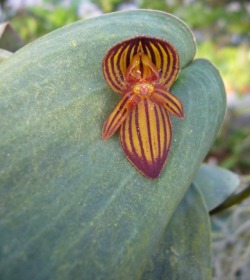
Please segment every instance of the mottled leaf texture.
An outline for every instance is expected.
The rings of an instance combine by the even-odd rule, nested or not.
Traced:
[[[158,244],[153,248],[152,248],[150,261],[146,268],[140,280],[212,280],[211,243],[211,231],[209,217],[203,198],[194,184],[192,184],[180,203],[165,230]]]

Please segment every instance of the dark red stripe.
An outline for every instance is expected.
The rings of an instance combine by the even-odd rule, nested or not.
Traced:
[[[157,49],[160,55],[161,64],[160,67],[160,78],[162,76],[163,70],[163,65],[164,57],[160,48],[159,45],[161,45],[159,41],[158,44],[154,44],[154,45]]]
[[[175,104],[178,109],[178,104],[170,98],[165,94],[159,91],[155,91],[154,93],[159,95],[163,97],[163,98],[171,101],[171,103]],[[180,112],[175,110],[174,108],[173,110],[173,106],[172,108],[166,100],[165,104],[166,102],[166,106],[171,108],[172,110],[173,111],[174,111],[176,115],[180,115]]]
[[[142,63],[141,56],[140,57],[140,67],[141,77],[143,77],[144,73],[144,64]]]
[[[164,110],[160,105],[159,107],[161,114],[163,123],[164,139],[167,139],[167,132],[166,128],[165,117],[164,118],[165,114]],[[164,158],[166,153],[166,149],[167,143],[165,145],[164,143],[163,150],[162,158]]]
[[[139,41],[141,41],[142,49],[143,53],[147,54],[146,44],[147,40],[146,38],[143,38]]]
[[[128,42],[126,45],[126,46],[129,45],[129,47],[126,58],[126,68],[128,68],[131,62],[130,56],[131,54],[132,49],[136,42],[134,41],[136,40],[131,40],[131,42]]]
[[[122,134],[122,140],[121,138],[122,142],[121,140],[122,144],[126,145],[125,144],[125,129],[127,124],[126,120],[125,120],[122,125],[121,128],[120,133],[120,137]]]
[[[132,152],[134,156],[136,155],[136,151],[133,140],[132,133],[132,124],[133,112],[131,111],[129,118],[129,122],[128,126],[129,125],[128,129],[129,133],[129,138],[130,144],[132,148]],[[136,111],[136,108],[135,109]],[[127,149],[128,151],[128,148]],[[138,157],[138,154],[137,155]]]
[[[120,77],[122,81],[124,81],[124,77],[122,71],[121,72],[121,67],[120,63],[121,61],[121,57],[125,50],[127,46],[127,44],[123,44],[125,45],[121,46],[121,50],[118,56],[117,61],[117,65]]]
[[[139,42],[136,44],[135,42],[133,45],[129,55],[131,56],[128,56],[133,58],[139,51]],[[130,65],[131,62],[131,58],[129,63]]]
[[[121,89],[118,85],[113,82],[113,78],[111,76],[108,65],[107,60],[108,59],[105,59],[104,64],[104,72],[106,73],[107,77],[107,82],[112,84],[114,88],[115,88],[120,91]]]
[[[112,73],[114,77],[115,81],[116,79],[117,84],[122,85],[122,84],[118,77],[117,78],[116,72],[114,68],[115,63],[114,62],[114,57],[116,52],[115,51],[114,49],[112,56],[110,57],[111,65]]]
[[[115,120],[117,116],[120,112],[125,103],[127,102],[130,97],[131,96],[127,96],[126,99],[125,97],[122,103],[119,108],[119,110],[117,110],[117,112],[112,119],[109,125],[108,130],[109,130]],[[127,110],[128,109],[123,110],[126,112]],[[125,113],[121,114],[124,115],[124,114]]]
[[[156,121],[156,128],[158,133],[157,134],[158,150],[159,150],[158,157],[162,156],[161,155],[161,150],[160,135],[160,128],[159,115],[158,106],[154,106],[154,109]]]
[[[168,51],[168,55],[169,57],[172,56],[173,58],[173,65],[169,74],[168,73],[168,78],[165,83],[166,84],[174,77],[172,76],[177,76],[175,75],[174,75],[178,66],[179,69],[177,54],[176,53],[171,46],[170,47],[167,51]],[[170,69],[166,70],[169,71],[169,70]],[[170,62],[170,59],[169,60]],[[177,72],[178,74],[178,71]]]
[[[143,146],[143,142],[141,136],[140,130],[139,119],[138,108],[138,104],[135,109],[136,110],[135,113],[135,121],[137,134],[139,142],[139,143],[141,150],[142,157],[145,161],[146,162],[147,162],[144,149]]]
[[[177,108],[179,107],[177,103],[172,99],[163,91],[160,91],[162,90],[158,88],[155,92],[155,93],[159,94],[159,95],[173,103]],[[171,94],[170,92],[169,94]]]
[[[145,112],[146,116],[146,120],[148,133],[148,137],[150,149],[150,152],[152,160],[154,163],[153,147],[152,142],[152,138],[150,124],[149,116],[149,112],[148,105],[149,107],[148,100],[146,99],[144,99]]]
[[[113,130],[115,130],[119,128],[119,126],[123,123],[119,123],[120,121],[124,116],[127,112],[127,108],[126,110],[125,108],[122,114],[119,119],[118,119],[116,124],[113,128]]]
[[[166,69],[163,70],[164,76],[164,78],[165,80],[168,74],[170,63],[170,56],[167,48],[164,47],[166,46],[162,46],[165,52],[165,54],[167,58]],[[165,83],[167,83],[166,81]]]
[[[155,45],[153,41],[152,40],[148,41],[149,40],[145,41],[145,45],[146,44],[148,49],[150,53],[151,59],[153,64],[156,65],[156,57],[154,52],[150,44],[150,42],[154,45]],[[149,55],[148,52],[147,54]]]
[[[167,148],[169,149],[167,149],[167,153],[168,153],[172,140],[172,127],[170,115],[167,110],[163,108],[164,111],[166,116],[167,116],[168,126],[170,131],[170,135],[167,135],[167,137],[169,137],[170,141],[169,139],[169,144]]]
[[[127,147],[125,147],[125,132],[127,124],[127,123],[126,119],[125,121],[122,125],[121,127],[120,136],[122,133],[122,139],[121,140],[123,141],[121,141],[124,148],[125,149],[126,148],[127,150]]]

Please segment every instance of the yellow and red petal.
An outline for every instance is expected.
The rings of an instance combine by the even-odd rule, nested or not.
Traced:
[[[154,65],[149,57],[145,54],[141,52],[140,52],[134,56],[129,66],[126,71],[125,80],[129,83],[136,83],[142,81],[146,81],[150,83],[159,79],[159,72],[155,65]]]
[[[150,96],[151,100],[159,105],[163,106],[169,113],[179,118],[184,118],[184,111],[183,106],[181,102],[177,97],[172,94],[165,88],[162,86],[158,85],[154,87],[154,91],[152,95]]]
[[[131,92],[127,92],[121,99],[109,116],[104,123],[103,127],[102,136],[103,140],[106,140],[111,137],[124,121],[128,115],[130,111],[139,101],[140,100],[138,96]]]
[[[179,71],[179,56],[177,51],[173,45],[166,41],[162,39],[149,37],[145,36],[139,36],[121,42],[112,47],[106,54],[103,59],[102,65],[103,69],[104,76],[106,81],[113,90],[121,94],[127,89],[126,72],[132,61],[135,55],[141,52],[148,56],[152,63],[155,66],[159,73],[159,83],[164,86],[168,88],[171,86],[176,79]]]
[[[162,39],[157,39],[155,38],[153,39],[145,42],[146,48],[146,54],[150,57],[152,61],[156,66],[159,72],[159,79],[158,83],[167,88],[170,88],[176,79],[178,75],[180,68],[179,56],[177,51],[175,47],[170,43]]]
[[[147,177],[153,179],[158,177],[165,164],[168,154],[172,137],[172,132],[170,115],[163,107],[156,104],[149,99],[143,99],[131,110],[126,119],[122,124],[120,130],[120,139],[124,152],[131,163],[143,174]]]

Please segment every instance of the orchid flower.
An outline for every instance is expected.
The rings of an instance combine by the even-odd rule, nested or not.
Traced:
[[[170,114],[178,118],[184,118],[184,112],[183,107],[179,99],[170,92],[169,89],[176,79],[179,72],[179,56],[177,51],[173,45],[163,39],[153,38],[145,36],[140,36],[120,42],[112,47],[106,54],[103,59],[103,71],[105,79],[112,90],[122,95],[121,99],[104,123],[102,134],[103,141],[109,138],[120,128],[120,141],[124,152],[128,159],[142,174],[151,179],[157,178],[160,174],[166,162],[170,148],[172,137],[172,128]]]

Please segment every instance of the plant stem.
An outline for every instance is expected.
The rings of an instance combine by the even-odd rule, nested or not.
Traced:
[[[238,204],[242,201],[250,196],[250,176],[244,176],[242,180],[242,184],[247,185],[243,190],[238,193],[234,194],[217,207],[211,210],[209,213],[211,215],[217,214],[222,211],[236,204]]]

